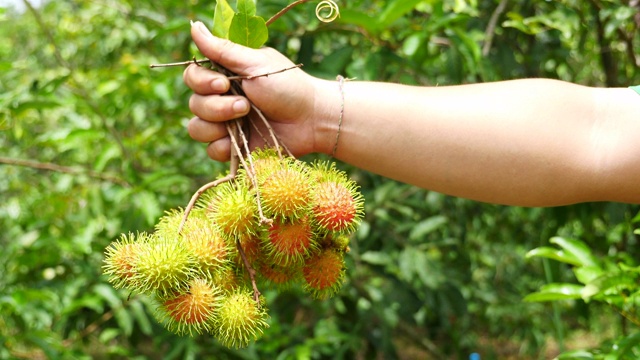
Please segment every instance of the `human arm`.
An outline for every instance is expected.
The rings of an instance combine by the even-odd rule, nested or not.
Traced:
[[[417,87],[394,84],[351,81],[344,83],[344,112],[336,158],[369,171],[425,188],[452,195],[493,203],[530,206],[550,206],[604,200],[640,203],[640,188],[634,183],[640,174],[640,155],[635,143],[640,136],[640,96],[628,89],[596,89],[553,80],[530,79],[492,83],[439,87]],[[299,70],[291,71],[270,77],[242,81],[248,96],[265,113],[286,144],[298,155],[314,152],[331,153],[334,147],[342,102],[337,82],[314,78]],[[190,103],[191,110],[199,117],[190,122],[189,131],[194,139],[210,143],[208,150],[210,157],[221,161],[228,158],[229,141],[219,122],[243,114],[231,112],[233,102],[243,99],[219,95],[210,85],[212,80],[221,78],[219,74],[192,66],[185,71],[185,81],[196,93]],[[272,49],[251,50],[217,39],[209,38],[195,25],[192,36],[204,55],[241,74],[259,74],[287,67],[290,63]],[[252,138],[252,146],[260,146],[259,139]]]

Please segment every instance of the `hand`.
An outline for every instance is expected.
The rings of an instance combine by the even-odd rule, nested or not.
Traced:
[[[266,116],[275,132],[296,157],[313,152],[322,151],[330,144],[316,131],[323,118],[324,108],[322,95],[323,81],[308,75],[299,69],[293,69],[278,74],[242,81],[243,88],[247,96]],[[242,117],[251,111],[247,98],[230,95],[221,96],[228,91],[230,84],[228,79],[220,73],[192,64],[184,71],[184,83],[195,92],[189,102],[190,110],[197,116],[188,123],[188,132],[194,140],[210,143],[206,151],[213,160],[224,161],[229,160],[231,142],[223,122],[232,119]],[[258,75],[277,71],[294,66],[292,62],[274,49],[266,48],[255,50],[213,36],[201,22],[195,22],[192,27],[191,36],[202,54],[216,63],[239,75]],[[250,148],[254,148],[264,145],[262,138],[255,132],[250,137]],[[256,114],[252,114],[255,123],[266,137],[266,129]]]

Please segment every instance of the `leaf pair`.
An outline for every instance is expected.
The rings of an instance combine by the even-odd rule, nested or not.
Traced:
[[[268,29],[265,21],[262,17],[256,16],[256,5],[254,0],[237,0],[236,10],[235,12],[226,0],[217,0],[215,9],[213,27],[213,34],[218,37],[230,40],[238,44],[252,48],[259,48],[265,44],[268,38]]]

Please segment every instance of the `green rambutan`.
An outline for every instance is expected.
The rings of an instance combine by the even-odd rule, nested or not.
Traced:
[[[239,269],[233,266],[225,266],[214,273],[212,282],[220,288],[226,293],[231,293],[235,291],[239,288],[243,287],[248,283],[248,278],[246,279],[241,275],[239,273]]]
[[[153,236],[147,241],[141,244],[138,256],[134,264],[136,272],[132,279],[136,285],[137,290],[143,292],[150,292],[155,291],[160,296],[165,296],[175,292],[180,292],[185,290],[189,281],[196,276],[200,274],[197,266],[198,262],[193,253],[187,250],[183,241],[177,235],[173,237],[163,237]]]
[[[258,339],[262,336],[264,331],[268,326],[266,320],[268,316],[265,309],[253,299],[253,291],[246,289],[240,289],[229,295],[224,299],[221,305],[216,319],[214,333],[222,345],[229,348],[242,348],[248,346],[250,342]]]
[[[255,149],[251,154],[253,165],[254,175],[256,178],[260,178],[274,171],[274,170],[282,168],[283,163],[278,154],[275,148],[265,147],[266,148]],[[248,173],[250,169],[241,168],[238,173],[238,180],[244,182],[251,188],[253,185],[252,181],[248,177]]]
[[[305,288],[315,299],[323,300],[331,297],[339,291],[345,278],[345,266],[343,254],[330,249],[317,252],[306,261],[302,271],[303,276],[306,282]]]
[[[274,221],[271,225],[263,241],[264,253],[268,259],[267,262],[281,266],[300,265],[311,251],[316,248],[315,237],[308,217],[304,217],[296,221],[291,222],[287,221]]]
[[[354,231],[360,223],[362,219],[364,211],[364,200],[355,182],[349,179],[345,173],[335,168],[333,164],[329,165],[316,163],[311,176],[317,181],[314,186],[313,191],[313,202],[312,213],[319,229],[332,232],[338,232],[349,233]]]
[[[227,241],[233,242],[237,236],[241,236],[249,234],[254,234],[259,230],[258,210],[255,195],[248,187],[242,186],[240,182],[227,182],[218,186],[213,194],[210,198],[207,214],[210,219],[218,226]]]
[[[227,241],[224,240],[218,228],[213,225],[210,220],[204,217],[190,217],[183,228],[182,237],[187,250],[193,253],[198,263],[198,268],[210,278],[213,273],[226,264],[230,262],[234,252],[234,248],[231,248]]]
[[[324,249],[332,249],[341,252],[346,253],[350,252],[349,243],[350,243],[350,239],[349,235],[342,234],[338,233],[329,233],[321,237],[318,242],[320,246]]]
[[[179,335],[188,334],[193,336],[195,333],[200,334],[204,332],[211,332],[213,328],[217,314],[223,301],[223,293],[221,289],[214,285],[209,281],[199,278],[195,278],[189,281],[187,291],[165,299],[159,299],[160,305],[157,312],[157,316],[167,329]]]
[[[133,280],[136,274],[135,264],[140,254],[140,247],[151,237],[146,233],[140,233],[136,235],[131,233],[127,234],[122,234],[118,240],[113,242],[106,248],[103,269],[103,273],[108,276],[108,280],[116,289],[123,288],[136,288],[135,284]]]
[[[311,185],[306,167],[303,162],[295,160],[282,160],[281,165],[274,168],[271,172],[262,174],[258,178],[258,183],[260,195],[265,214],[268,218],[281,219],[298,219],[306,215],[310,211],[311,189]]]

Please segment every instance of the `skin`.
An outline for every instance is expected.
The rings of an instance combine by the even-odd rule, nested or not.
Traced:
[[[593,88],[549,79],[525,79],[499,82],[441,87],[422,87],[385,83],[350,81],[344,83],[344,112],[336,158],[366,170],[413,185],[447,194],[491,203],[524,206],[554,206],[593,201],[611,201],[640,203],[640,187],[636,184],[640,176],[640,96],[629,88]],[[243,81],[243,87],[248,97],[267,117],[275,131],[296,156],[317,152],[331,154],[335,144],[342,101],[338,82],[318,79],[296,69],[274,75]],[[223,94],[229,89],[229,79],[216,72],[192,64],[184,71],[184,81],[194,92],[188,105],[195,116],[188,124],[188,132],[193,139],[208,143],[207,152],[213,160],[228,161],[230,152],[230,140],[222,122],[248,114],[249,104],[245,98]],[[277,71],[292,66],[291,61],[271,48],[249,49],[212,36],[202,23],[196,21],[192,28],[192,38],[204,56],[240,75],[254,75]],[[260,136],[250,136],[250,147],[263,146]]]

